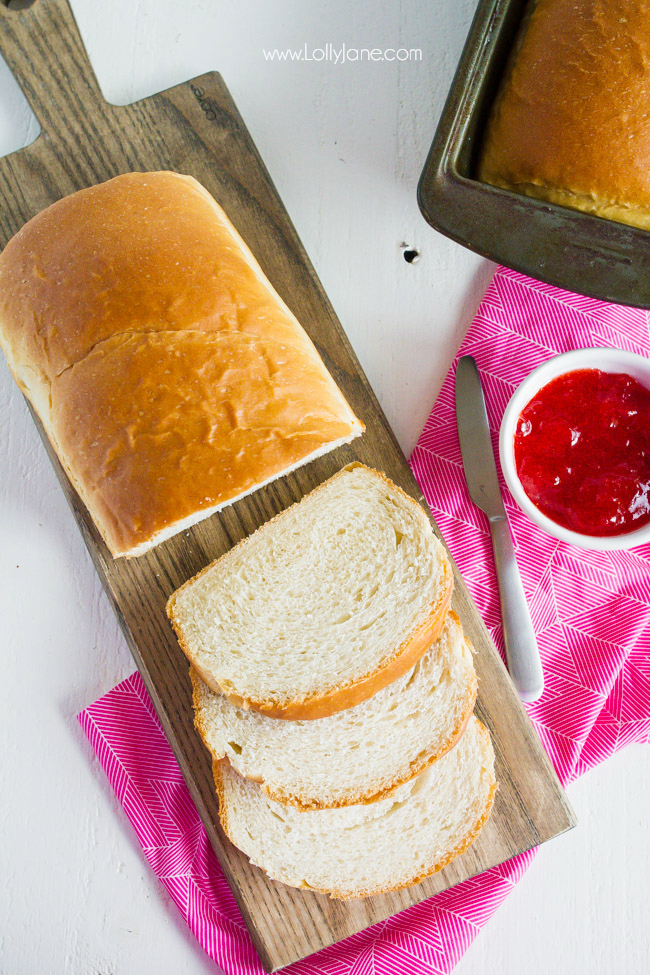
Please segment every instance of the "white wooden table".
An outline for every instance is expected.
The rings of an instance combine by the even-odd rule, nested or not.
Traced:
[[[491,273],[490,265],[433,232],[419,216],[415,195],[416,182],[469,25],[475,0],[330,1],[324,4],[261,0],[216,3],[209,0],[73,0],[73,7],[106,98],[126,103],[213,68],[220,69],[251,131],[357,353],[407,454],[412,448]],[[141,856],[137,842],[75,720],[75,713],[132,671],[133,663],[24,406],[3,362],[0,366],[0,618],[2,622],[2,680],[0,684],[0,971],[9,975],[160,975],[193,975],[214,970]],[[650,970],[650,836],[650,753],[636,745],[574,785],[569,793],[581,823],[572,833],[551,842],[457,967],[459,975],[503,974],[644,975]],[[262,49],[320,47],[329,42],[336,46],[422,49],[422,61],[365,63],[270,63]],[[7,70],[0,63],[0,155],[30,142],[38,130]],[[422,259],[409,266],[401,255],[402,242],[419,248]]]

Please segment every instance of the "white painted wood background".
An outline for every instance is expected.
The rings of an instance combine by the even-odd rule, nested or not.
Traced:
[[[122,104],[215,68],[222,72],[405,451],[411,450],[492,270],[488,264],[433,232],[418,215],[415,185],[473,13],[474,0],[331,0],[307,3],[296,0],[184,0],[71,0],[105,97]],[[214,970],[141,855],[134,836],[74,719],[75,713],[133,670],[132,661],[21,399],[2,360],[0,367],[0,533],[0,618],[2,622],[2,680],[0,684],[0,972],[7,975],[193,975]],[[549,844],[456,969],[459,975],[547,975],[552,972],[586,975],[643,975],[650,971],[649,837],[650,752],[636,745],[570,788],[579,828]],[[422,62],[332,65],[265,62],[262,48],[325,44],[422,48]],[[0,65],[0,155],[20,147],[33,139],[38,128],[4,65]],[[421,261],[409,267],[399,253],[403,240],[421,249]]]

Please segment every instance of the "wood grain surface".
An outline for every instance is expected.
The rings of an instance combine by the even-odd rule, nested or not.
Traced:
[[[477,650],[476,664],[480,682],[477,712],[492,733],[497,759],[498,793],[492,817],[472,848],[440,873],[407,891],[342,903],[273,883],[238,851],[221,834],[208,754],[193,729],[188,667],[167,622],[164,607],[169,593],[203,566],[349,462],[355,459],[383,470],[423,505],[421,493],[326,297],[260,157],[219,75],[210,73],[129,106],[111,106],[103,100],[66,0],[37,0],[28,8],[20,1],[0,8],[0,50],[26,95],[43,129],[33,144],[0,160],[0,237],[3,245],[27,219],[65,194],[130,170],[170,169],[196,176],[222,205],[274,285],[314,340],[325,362],[367,428],[363,437],[265,488],[135,560],[112,560],[45,440],[52,461],[198,809],[265,967],[272,971],[347,936],[572,827],[575,818],[463,582],[456,572],[455,608]]]

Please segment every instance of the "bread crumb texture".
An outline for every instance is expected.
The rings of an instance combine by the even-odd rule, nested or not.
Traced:
[[[466,726],[474,706],[477,686],[470,645],[464,637],[458,618],[450,611],[442,633],[410,671],[363,703],[315,721],[282,721],[234,706],[224,694],[212,690],[192,671],[196,726],[215,760],[227,758],[232,767],[243,776],[260,783],[271,798],[306,809],[333,807],[372,801],[389,794],[440,757],[456,743]]]
[[[231,841],[272,878],[292,886],[324,892],[340,898],[361,897],[393,890],[419,882],[446,865],[470,846],[489,817],[495,793],[494,756],[489,733],[476,718],[472,718],[459,744],[432,766],[384,800],[367,805],[304,812],[271,800],[259,786],[241,777],[225,763],[215,763],[213,768],[223,826]]]
[[[247,538],[173,594],[167,606],[181,645],[199,675],[212,687],[238,703],[280,717],[323,717],[362,701],[412,668],[442,629],[452,587],[451,566],[421,506],[378,472],[359,465],[343,470]]]

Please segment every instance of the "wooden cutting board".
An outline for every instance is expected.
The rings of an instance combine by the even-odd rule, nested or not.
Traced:
[[[114,107],[103,100],[66,0],[10,0],[8,8],[0,3],[0,49],[38,117],[43,131],[33,144],[0,160],[0,236],[2,245],[34,214],[64,195],[127,171],[169,169],[193,175],[215,196],[255,254],[270,280],[307,330],[354,409],[367,425],[366,435],[261,490],[136,560],[112,560],[43,434],[44,442],[104,585],[264,966],[271,971],[297,960],[555,836],[575,824],[573,813],[463,582],[457,572],[454,606],[476,648],[480,689],[477,712],[493,734],[499,787],[493,814],[474,846],[440,873],[406,891],[343,903],[273,883],[226,840],[220,829],[208,755],[193,728],[188,666],[167,623],[164,608],[168,595],[185,580],[277,513],[354,459],[383,470],[426,508],[421,493],[327,298],[247,130],[221,78],[212,72],[134,104]]]

